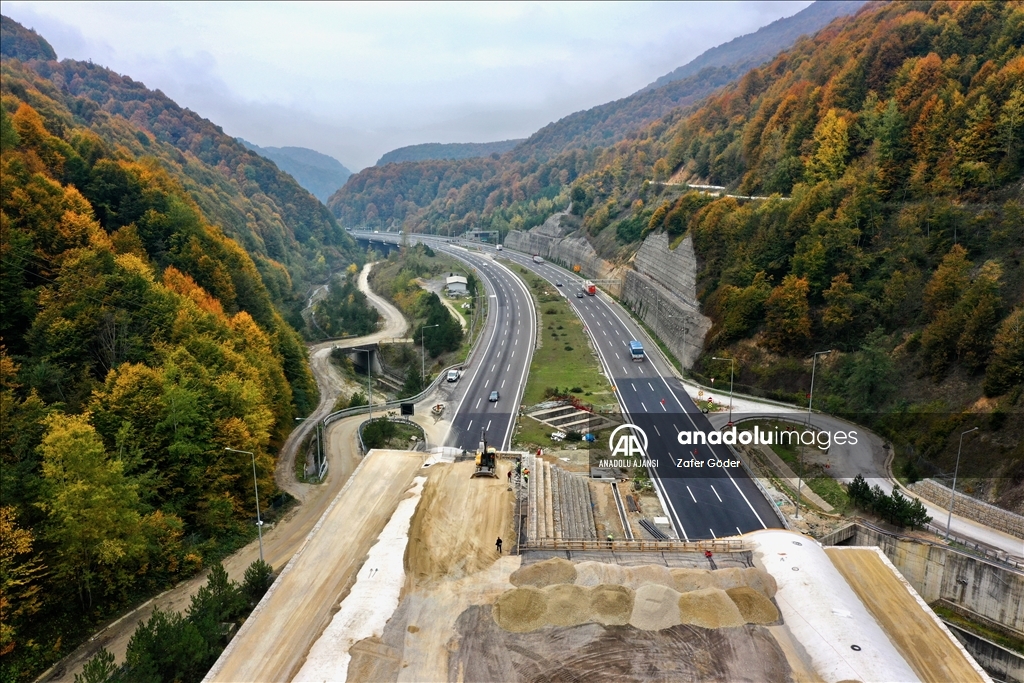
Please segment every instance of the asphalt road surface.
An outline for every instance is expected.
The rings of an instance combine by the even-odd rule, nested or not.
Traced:
[[[583,279],[549,263],[536,264],[531,257],[505,249],[503,256],[538,273],[552,283],[563,282],[561,290],[584,323],[616,392],[622,411],[631,423],[641,428],[647,439],[646,456],[658,464],[647,468],[680,539],[720,538],[782,525],[774,509],[725,445],[680,445],[677,436],[680,431],[710,433],[715,430],[693,402],[658,354],[650,354],[653,343],[620,306],[603,293],[578,299],[574,294],[582,289]],[[642,363],[632,360],[629,348],[630,340],[640,340],[649,354]]]
[[[487,323],[477,347],[470,356],[450,402],[452,408],[451,427],[443,445],[471,451],[476,450],[486,434],[487,445],[503,450],[508,449],[532,357],[536,335],[536,315],[532,299],[522,282],[506,267],[494,261],[492,255],[466,249],[431,236],[409,235],[410,242],[422,241],[470,266],[482,283],[488,306]],[[397,243],[402,236],[357,232],[353,231],[353,237]],[[500,397],[494,402],[488,400],[492,391],[497,391]]]

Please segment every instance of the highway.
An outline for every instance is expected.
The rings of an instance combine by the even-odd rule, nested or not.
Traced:
[[[490,255],[468,250],[431,236],[409,235],[410,242],[425,241],[434,249],[447,254],[472,267],[483,285],[489,305],[486,326],[476,348],[469,358],[457,387],[451,398],[450,430],[443,442],[445,446],[471,451],[477,449],[485,433],[489,445],[505,451],[510,448],[512,435],[533,352],[536,335],[536,315],[532,298],[522,282],[506,267],[495,262]],[[352,236],[361,239],[397,243],[402,236],[352,231]],[[498,402],[488,401],[491,391],[499,392]]]
[[[680,446],[676,437],[680,431],[709,433],[715,430],[693,402],[658,354],[649,354],[644,362],[633,362],[628,345],[629,340],[641,340],[649,352],[653,343],[620,306],[603,293],[578,299],[574,294],[582,288],[582,279],[552,264],[536,264],[531,257],[505,249],[502,253],[504,257],[537,273],[553,284],[563,282],[561,289],[585,325],[618,397],[621,410],[631,423],[643,429],[648,439],[647,456],[658,464],[649,468],[656,489],[680,538],[689,540],[719,538],[782,525],[773,507],[724,445]],[[731,466],[713,466],[716,461],[737,463]],[[694,461],[705,463],[702,467],[692,467]]]
[[[714,429],[658,354],[649,354],[644,362],[632,362],[627,342],[640,339],[650,352],[653,342],[616,302],[600,291],[597,296],[575,297],[584,280],[551,263],[536,264],[531,257],[505,249],[500,256],[531,270],[553,283],[563,282],[561,290],[585,325],[619,401],[620,408],[629,422],[641,428],[648,439],[646,453],[658,466],[649,468],[656,491],[680,539],[712,539],[783,526],[773,507],[724,445],[681,446],[676,437],[680,431],[711,433]],[[491,295],[500,296],[503,289],[508,297],[498,299],[497,314],[488,318],[497,325],[481,343],[482,363],[474,363],[477,376],[470,376],[463,406],[457,411],[449,444],[469,449],[476,446],[483,421],[508,426],[503,446],[508,447],[522,385],[518,389],[517,400],[507,413],[502,405],[486,406],[488,388],[515,375],[506,348],[520,348],[528,338],[531,351],[536,318],[531,307],[529,315],[530,330],[520,329],[519,322],[525,322],[523,299],[531,300],[521,281],[492,258],[498,253],[488,247],[486,252],[470,252],[434,236],[418,235],[409,238],[422,240],[477,267]],[[529,357],[522,357],[523,369],[528,369]],[[508,324],[502,337],[501,323],[507,319]],[[503,376],[501,362],[506,363]]]

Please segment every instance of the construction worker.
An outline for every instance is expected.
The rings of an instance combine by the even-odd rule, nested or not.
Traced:
[[[497,553],[500,555],[502,552],[502,542],[503,544],[501,537],[498,537],[496,541],[496,545]]]

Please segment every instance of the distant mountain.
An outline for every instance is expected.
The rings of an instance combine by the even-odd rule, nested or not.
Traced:
[[[236,138],[243,146],[272,161],[282,170],[291,175],[298,183],[325,204],[328,197],[343,186],[352,172],[334,158],[311,149],[299,147],[260,147],[241,138]]]
[[[483,143],[427,143],[402,147],[391,151],[385,154],[377,161],[376,166],[382,166],[389,163],[396,163],[410,161],[443,160],[452,160],[483,157],[493,154],[502,155],[523,142],[522,138],[502,141]]]
[[[780,51],[794,44],[800,36],[815,33],[836,18],[853,14],[865,4],[867,0],[818,0],[793,16],[779,19],[753,33],[744,35],[706,51],[690,62],[661,77],[649,85],[640,92],[652,90],[697,74],[709,67],[731,67],[743,73],[770,60]]]
[[[50,60],[56,60],[57,56],[51,45],[35,31],[27,28],[6,16],[1,16],[0,21],[0,53],[5,57],[11,57],[25,62],[33,59]]]

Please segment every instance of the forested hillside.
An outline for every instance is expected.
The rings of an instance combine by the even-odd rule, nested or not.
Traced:
[[[483,143],[426,143],[407,146],[395,149],[386,153],[376,162],[375,166],[382,166],[391,163],[399,163],[409,161],[417,161],[451,159],[462,159],[504,154],[522,142],[522,138]]]
[[[826,395],[816,404],[872,423],[871,414],[907,411],[914,419],[889,418],[888,436],[903,435],[902,467],[930,474],[951,469],[958,426],[980,424],[984,431],[968,448],[975,474],[985,474],[977,492],[1018,510],[1024,505],[1024,450],[1020,422],[998,417],[1021,410],[1021,387],[1024,382],[1024,272],[1020,263],[1024,246],[1024,5],[1020,3],[935,3],[892,3],[836,22],[705,102],[698,110],[667,127],[653,126],[642,135],[611,148],[572,188],[575,210],[583,214],[586,233],[600,245],[607,229],[622,243],[634,243],[653,230],[665,230],[674,241],[691,234],[700,262],[699,295],[714,323],[698,373],[712,374],[709,355],[736,355],[740,384],[800,400],[807,389],[810,352],[836,348],[825,364]],[[692,192],[668,201],[659,198],[670,175],[675,180],[724,185],[740,194],[774,194],[767,201],[747,201]]]
[[[309,283],[324,281],[330,269],[342,268],[354,258],[354,242],[340,229],[331,213],[314,197],[264,157],[250,151],[211,122],[178,105],[158,91],[148,90],[143,84],[89,62],[28,59],[17,66],[5,54],[5,63],[11,62],[4,73],[3,92],[17,95],[22,89],[41,91],[77,123],[90,128],[110,145],[125,147],[132,155],[156,159],[164,170],[171,174],[209,218],[251,255],[275,303],[286,310],[290,321],[298,324],[297,308]],[[5,30],[29,33],[12,20],[4,17]]]
[[[655,84],[628,97],[574,113],[544,127],[505,154],[499,161],[476,158],[440,162],[440,155],[383,157],[374,168],[364,169],[327,202],[335,215],[346,224],[405,222],[413,229],[421,231],[451,230],[460,231],[471,225],[504,231],[537,225],[545,219],[555,205],[564,209],[565,202],[547,203],[578,175],[592,169],[596,150],[612,145],[664,117],[668,123],[678,116],[681,108],[690,106],[790,45],[802,34],[822,28],[832,17],[856,11],[863,2],[852,0],[839,3],[818,2],[790,18],[782,19],[761,30],[708,51]],[[381,169],[386,161],[410,161],[420,158],[425,161]],[[422,145],[402,149],[415,150],[432,146]]]
[[[293,177],[298,183],[325,204],[327,199],[344,184],[352,173],[335,158],[308,148],[288,146],[284,147],[261,147],[238,137],[238,142],[248,149],[274,162],[280,169]]]
[[[293,284],[283,263],[300,265],[319,235],[338,244],[336,223],[310,195],[252,153],[216,147],[224,138],[212,125],[124,78],[87,63],[22,62],[7,53],[2,62],[0,121],[0,628],[0,680],[24,680],[68,652],[101,621],[199,569],[252,536],[254,507],[251,456],[225,451],[230,448],[254,452],[263,507],[275,497],[274,456],[297,416],[307,414],[319,400],[300,339],[274,306],[292,296]],[[233,225],[221,218],[239,219],[232,232],[249,239],[254,256],[225,233]],[[280,215],[270,191],[294,201]],[[271,273],[266,286],[258,264]],[[308,230],[300,249],[297,231]]]

